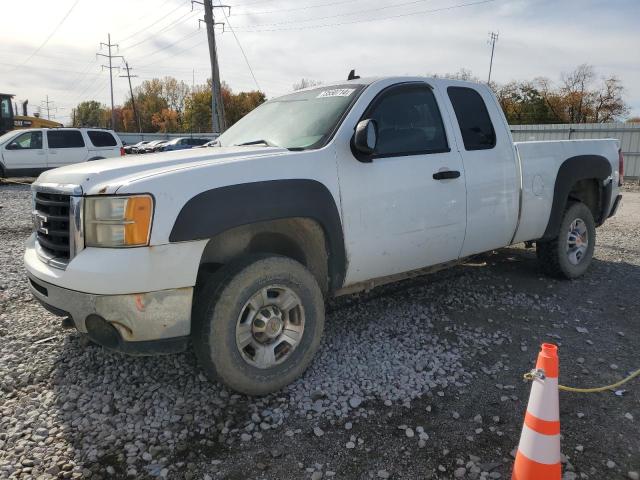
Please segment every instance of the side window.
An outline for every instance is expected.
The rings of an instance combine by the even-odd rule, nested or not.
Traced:
[[[42,149],[42,132],[38,131],[28,132],[18,136],[16,139],[11,142],[12,149],[20,150],[27,149]],[[16,145],[15,147],[12,145]]]
[[[496,135],[487,108],[480,94],[474,89],[463,87],[449,87],[447,91],[455,113],[461,132],[465,148],[468,151],[494,148],[496,144]]]
[[[96,147],[109,147],[116,146],[117,142],[111,133],[105,131],[93,130],[88,130],[87,134],[92,143]]]
[[[47,132],[49,148],[55,149],[56,148],[62,149],[63,148],[80,148],[85,146],[83,138],[80,131],[76,130],[51,130]]]
[[[393,87],[374,100],[364,117],[376,120],[378,131],[378,140],[374,156],[407,155],[425,153],[433,153],[449,151],[448,145],[440,112],[431,89],[424,85],[404,85],[397,87]]]

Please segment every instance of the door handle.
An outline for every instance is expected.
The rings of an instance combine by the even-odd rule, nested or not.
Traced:
[[[452,179],[459,178],[460,176],[460,171],[446,170],[444,171],[439,171],[433,174],[433,179],[436,180]]]

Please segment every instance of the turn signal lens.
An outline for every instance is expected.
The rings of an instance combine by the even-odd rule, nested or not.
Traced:
[[[132,222],[125,225],[124,240],[126,246],[144,245],[148,245],[152,212],[152,202],[151,197],[145,196],[139,197],[132,197],[127,201],[125,217],[125,222]]]
[[[85,223],[85,244],[89,247],[131,247],[148,245],[149,241],[153,211],[153,198],[148,195],[135,195],[137,196],[114,197],[89,197],[85,199],[84,217]]]

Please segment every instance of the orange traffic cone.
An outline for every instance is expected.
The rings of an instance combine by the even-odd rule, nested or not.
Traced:
[[[559,364],[556,345],[544,343],[538,356],[529,401],[513,470],[512,480],[561,480],[560,432],[558,382]]]

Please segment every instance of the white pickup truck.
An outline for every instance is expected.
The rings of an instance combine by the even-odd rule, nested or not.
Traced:
[[[593,257],[596,228],[614,213],[620,201],[623,163],[616,140],[559,141],[513,143],[507,122],[491,90],[483,85],[452,80],[415,77],[352,80],[300,91],[264,103],[219,137],[217,146],[134,158],[103,160],[60,168],[43,173],[33,185],[34,231],[27,244],[24,259],[33,296],[99,345],[130,353],[144,354],[182,351],[191,342],[206,374],[243,393],[266,394],[287,385],[303,372],[319,347],[324,324],[324,299],[450,265],[472,255],[522,242],[535,242],[542,269],[551,275],[573,278],[585,273]]]

